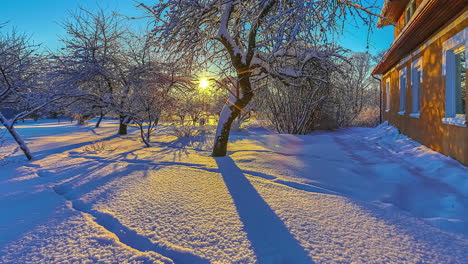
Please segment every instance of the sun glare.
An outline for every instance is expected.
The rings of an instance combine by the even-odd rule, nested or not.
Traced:
[[[209,87],[210,85],[210,84],[209,80],[208,80],[204,78],[202,78],[202,80],[201,78],[199,82],[199,86],[201,89],[205,89]]]

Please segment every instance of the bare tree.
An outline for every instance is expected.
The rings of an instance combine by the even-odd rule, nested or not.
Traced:
[[[178,78],[173,75],[169,75],[165,72],[162,72],[160,67],[147,65],[151,67],[146,70],[148,71],[143,71],[138,74],[133,75],[132,86],[132,91],[130,97],[130,110],[125,114],[139,126],[141,138],[147,147],[150,147],[151,135],[154,132],[158,125],[162,114],[169,109],[176,103],[174,98],[171,93],[174,88],[178,85]]]
[[[127,72],[129,63],[128,53],[125,52],[125,40],[129,35],[121,17],[109,12],[100,9],[94,13],[81,8],[78,12],[70,14],[70,20],[62,24],[69,35],[61,41],[65,44],[64,54],[56,57],[61,64],[56,73],[63,76],[64,85],[75,87],[89,94],[87,100],[98,113],[100,117],[96,125],[98,126],[104,115],[111,110],[119,114],[120,118],[119,134],[127,134],[127,126],[125,113],[128,109],[128,96],[130,89]]]
[[[24,100],[24,96],[28,97],[35,84],[39,57],[34,54],[37,46],[30,44],[28,37],[14,32],[10,34],[4,34],[0,31],[0,108],[4,108],[9,107],[18,109],[18,106],[28,100]],[[28,159],[32,159],[32,154],[28,147],[20,135],[16,130],[14,126],[17,120],[23,118],[45,106],[48,101],[35,107],[19,113],[9,118],[0,112],[0,121],[17,143]]]
[[[300,0],[296,1],[276,0],[214,0],[210,1],[192,0],[181,0],[179,1],[163,1],[151,7],[142,4],[157,20],[154,31],[166,50],[172,50],[180,55],[195,58],[204,56],[212,62],[219,61],[219,65],[227,65],[223,72],[233,72],[239,84],[239,91],[231,94],[230,98],[221,113],[212,154],[214,156],[225,156],[227,151],[227,144],[232,123],[252,99],[255,93],[252,81],[262,75],[274,75],[279,78],[283,76],[302,77],[302,68],[299,63],[293,63],[300,66],[295,69],[286,64],[278,63],[276,67],[272,67],[275,61],[286,62],[285,58],[293,58],[304,65],[311,59],[315,57],[315,50],[307,47],[323,44],[330,35],[332,30],[349,15],[363,15],[370,16],[374,14],[354,1],[350,0]],[[194,59],[194,64],[200,62]]]
[[[330,94],[332,86],[331,77],[333,72],[337,71],[334,58],[326,57],[311,59],[304,69],[305,75],[300,78],[296,78],[287,82],[282,81],[272,78],[267,79],[264,90],[259,91],[261,95],[257,100],[260,104],[263,112],[278,132],[292,134],[308,134],[317,127],[318,119],[317,113],[321,108],[323,104]]]
[[[203,96],[200,92],[195,89],[193,89],[184,92],[178,96],[178,108],[176,112],[183,124],[183,120],[187,117],[189,118],[189,123],[191,120],[192,125],[196,125],[198,121],[202,118],[206,110],[204,106],[204,100]]]
[[[46,76],[45,72],[48,68],[48,60],[43,56],[37,53],[37,45],[31,44],[28,37],[13,31],[11,34],[4,34],[0,32],[0,109],[8,108],[16,110],[16,114],[14,114],[9,117],[0,112],[0,121],[17,143],[28,159],[32,159],[32,154],[27,145],[15,128],[15,125],[18,120],[23,119],[53,103],[65,97],[77,97],[81,94],[72,93],[60,89],[60,87],[51,86]]]
[[[335,115],[335,119],[339,128],[340,127],[349,126],[358,116],[362,111],[367,99],[369,99],[368,95],[371,85],[374,81],[370,75],[372,68],[372,56],[367,53],[354,53],[344,62],[340,66],[340,72],[336,74],[334,80],[335,86],[333,90],[331,99],[332,105],[331,109],[327,109],[336,114]]]
[[[182,91],[185,84],[190,83],[183,78],[178,66],[168,61],[164,53],[159,52],[155,49],[154,36],[146,31],[135,33],[129,33],[130,37],[126,39],[123,54],[126,58],[121,67],[122,70],[119,77],[129,88],[127,96],[128,106],[122,113],[139,126],[141,138],[147,147],[150,147],[151,135],[155,130],[164,111],[168,111],[176,102],[172,91],[177,90]]]
[[[140,135],[142,140],[147,147],[150,147],[151,135],[155,130],[159,124],[160,118],[164,110],[167,110],[170,106],[174,104],[174,99],[170,96],[171,86],[170,81],[163,76],[164,80],[153,84],[149,84],[145,82],[140,86],[132,93],[133,97],[131,103],[133,107],[132,112],[127,115],[132,117],[131,118],[138,126],[140,130]]]

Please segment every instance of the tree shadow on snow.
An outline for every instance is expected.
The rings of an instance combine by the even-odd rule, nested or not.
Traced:
[[[115,134],[117,135],[112,135],[101,139],[95,140],[91,140],[73,144],[68,145],[64,145],[59,147],[49,149],[45,149],[40,151],[33,152],[33,156],[35,160],[41,159],[47,156],[58,153],[62,153],[71,150],[83,147],[87,145],[93,144],[95,142],[104,142],[119,137],[119,135]]]
[[[142,160],[132,160],[124,158],[133,151],[130,151],[105,158],[99,157],[87,156],[86,158],[94,161],[81,167],[82,171],[77,170],[72,173],[65,173],[68,180],[61,182],[53,188],[54,192],[69,201],[74,209],[92,215],[95,222],[118,237],[120,242],[130,247],[143,252],[152,251],[172,259],[175,263],[188,264],[210,263],[208,260],[196,255],[190,251],[175,247],[168,246],[158,241],[154,242],[146,236],[122,224],[119,219],[108,213],[93,209],[93,205],[102,200],[107,200],[114,195],[114,189],[122,188],[115,180],[121,180],[136,173],[140,173],[145,174],[150,167],[153,170],[160,169],[163,165]],[[125,162],[125,166],[118,166]],[[167,165],[173,165],[170,161]]]
[[[289,232],[287,228],[281,220],[263,199],[233,160],[229,156],[215,159],[227,187],[232,197],[245,230],[250,241],[259,263],[294,263],[298,264],[305,263],[314,263],[299,243]]]

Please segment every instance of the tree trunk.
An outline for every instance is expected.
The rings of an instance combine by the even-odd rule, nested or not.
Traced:
[[[102,120],[105,115],[101,110],[101,112],[99,118],[95,126],[95,128],[99,128],[100,124]]]
[[[159,116],[157,119],[156,117],[152,124],[150,121],[147,129],[147,141],[150,142],[151,142],[150,140],[152,131],[156,130],[157,127],[159,123]]]
[[[214,157],[219,157],[226,156],[227,152],[227,146],[229,138],[230,131],[233,120],[238,116],[239,112],[235,107],[233,112],[232,108],[231,110],[232,104],[230,107],[228,101],[223,108],[221,112],[216,134],[215,139],[212,155]]]
[[[147,147],[151,147],[150,143],[149,145],[149,140],[147,140],[147,138],[145,136],[143,125],[144,124],[138,124],[140,129],[140,135],[142,140],[146,146]]]
[[[9,122],[0,112],[0,120],[18,145],[23,152],[29,161],[30,160],[33,158],[31,153],[27,145],[22,138],[17,132],[15,128],[14,129],[14,124]]]
[[[80,125],[86,125],[87,123],[87,122],[84,116],[80,114],[79,114],[77,118],[77,124]]]
[[[119,135],[126,135],[127,133],[127,124],[124,123],[125,116],[124,118],[124,116],[120,116],[119,133],[118,131]]]
[[[231,94],[229,99],[224,106],[221,112],[216,133],[214,145],[212,153],[212,157],[221,157],[226,156],[227,152],[227,146],[232,123],[239,115],[244,108],[251,100],[254,94],[250,92],[243,95],[240,99],[236,99],[236,97]],[[236,102],[232,105],[231,102]]]
[[[149,143],[150,141],[152,129],[152,124],[150,121],[148,124],[146,138],[146,139]]]

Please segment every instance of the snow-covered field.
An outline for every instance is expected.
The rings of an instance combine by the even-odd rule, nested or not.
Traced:
[[[468,169],[455,161],[432,151],[397,133],[394,128],[384,125],[374,129],[354,128],[331,132],[318,132],[308,136],[278,135],[259,128],[232,134],[229,157],[213,158],[198,145],[194,147],[167,134],[165,128],[156,135],[153,148],[144,148],[134,128],[128,136],[116,137],[117,124],[107,120],[101,128],[81,127],[74,124],[45,120],[38,123],[28,122],[16,126],[35,154],[35,160],[28,162],[18,150],[12,151],[8,141],[0,151],[8,156],[0,162],[0,263],[466,263],[468,256]]]

